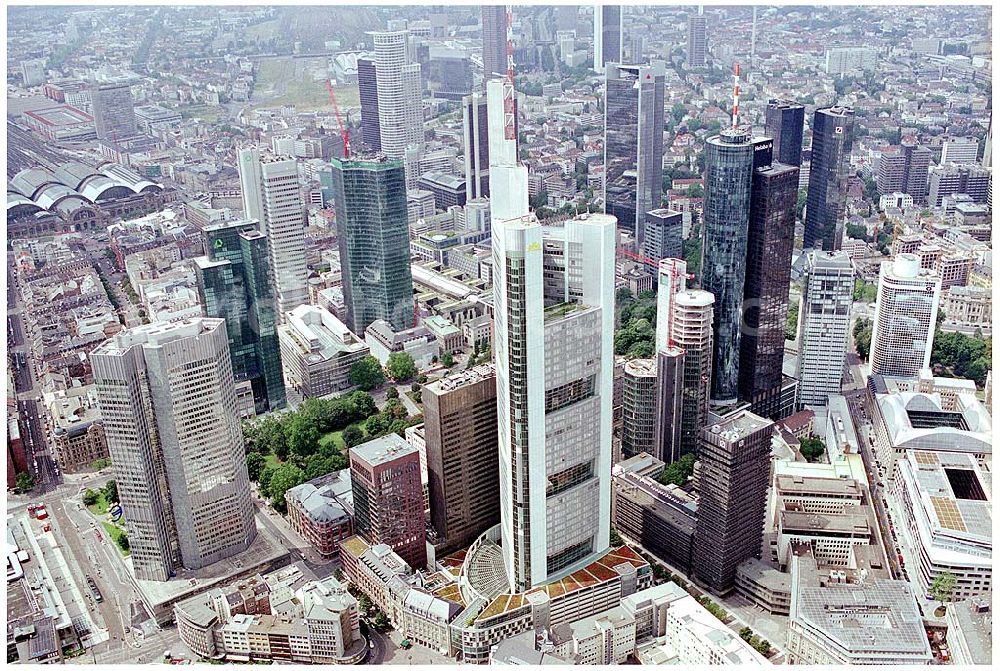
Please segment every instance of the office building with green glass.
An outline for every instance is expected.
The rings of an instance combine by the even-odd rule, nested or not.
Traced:
[[[400,160],[390,160],[382,154],[365,154],[346,159],[333,159],[333,187],[347,323],[351,331],[362,337],[367,327],[376,320],[386,320],[398,331],[412,327],[414,314],[404,163]]]
[[[250,381],[256,414],[285,407],[286,399],[276,326],[276,310],[270,275],[267,237],[257,230],[257,222],[252,219],[211,225],[205,228],[207,256],[195,259],[199,296],[207,316],[225,318],[234,378],[237,383]]]

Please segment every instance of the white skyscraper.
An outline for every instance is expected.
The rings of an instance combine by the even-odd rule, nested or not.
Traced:
[[[870,358],[871,374],[915,378],[921,369],[929,366],[941,290],[941,277],[932,270],[920,268],[920,258],[913,254],[898,254],[894,261],[883,262],[881,267],[871,341]]]
[[[145,325],[122,331],[96,348],[90,355],[106,435],[128,529],[132,560],[138,579],[166,581],[180,568],[197,569],[240,553],[252,544],[256,533],[225,320],[213,318],[195,318],[180,322]]]
[[[421,71],[420,64],[415,62],[411,50],[409,32],[405,30],[372,32],[374,42],[376,81],[381,149],[388,157],[394,159],[406,159],[407,147],[420,147],[424,141]],[[418,177],[411,166],[414,161],[409,161],[407,171],[407,186],[412,189]]]
[[[854,271],[847,253],[814,251],[810,256],[810,267],[800,309],[799,328],[800,345],[799,366],[799,390],[798,405],[803,406],[827,406],[829,394],[840,394],[848,343],[854,282]]]
[[[246,218],[259,220],[261,232],[268,237],[271,271],[279,318],[283,323],[285,313],[308,302],[307,270],[305,256],[305,236],[304,205],[299,186],[297,163],[295,159],[285,159],[268,156],[262,157],[256,147],[239,150],[239,171]]]
[[[491,159],[496,368],[500,464],[502,553],[511,591],[519,592],[562,576],[586,564],[608,548],[610,533],[610,497],[613,352],[614,270],[616,219],[605,214],[582,215],[557,228],[543,227],[527,209],[527,168],[517,165],[516,139],[504,135],[504,81],[488,82]]]

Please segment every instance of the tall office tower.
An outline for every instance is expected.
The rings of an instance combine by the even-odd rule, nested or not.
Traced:
[[[480,365],[459,373],[454,373],[426,385],[423,390],[424,412],[424,431],[430,505],[431,523],[438,536],[437,554],[441,555],[467,548],[484,532],[500,522],[500,486],[498,456],[496,377],[492,363]]]
[[[765,135],[773,139],[774,145],[773,152],[776,161],[786,165],[801,166],[802,147],[804,127],[804,106],[791,101],[770,100],[766,109],[765,125],[766,129]]]
[[[991,168],[992,166],[991,156],[992,152],[992,121],[990,120],[988,127],[988,131],[985,139],[984,148],[982,159],[982,167],[987,168]]]
[[[700,12],[696,15],[689,15],[688,20],[687,63],[689,68],[696,68],[705,67],[707,63],[707,18]]]
[[[696,579],[717,595],[727,594],[734,586],[737,565],[751,557],[760,557],[764,528],[764,519],[770,476],[770,460],[773,423],[744,409],[723,417],[702,431],[698,455],[699,463],[699,501],[695,535],[694,565]]]
[[[631,57],[630,62],[637,64],[642,63],[645,45],[643,34],[636,34],[631,37],[630,45],[630,53]]]
[[[678,460],[682,454],[682,444],[683,410],[686,352],[676,345],[655,351],[656,373],[656,395],[652,455],[666,463],[672,463]]]
[[[621,435],[621,460],[628,459],[642,452],[656,454],[654,439],[656,421],[657,363],[655,359],[632,359],[625,363],[623,377],[623,413]]]
[[[391,433],[349,449],[352,491],[355,513],[355,531],[372,545],[386,544],[415,569],[423,569],[427,566],[424,500],[419,451],[395,433]]]
[[[883,262],[881,266],[869,358],[872,374],[903,377],[916,377],[920,370],[929,366],[941,290],[941,279],[936,271],[920,268],[920,258],[913,254],[898,254],[894,261]]]
[[[663,123],[665,64],[660,60],[647,65],[622,65],[609,61],[606,66],[605,139],[605,186],[604,190],[605,212],[616,217],[621,227],[634,233],[638,247],[642,250],[645,237],[646,213],[660,207],[662,191]]]
[[[225,319],[233,374],[236,382],[249,382],[253,393],[255,410],[259,414],[284,407],[286,399],[276,327],[277,317],[270,272],[267,238],[257,230],[257,221],[243,220],[212,225],[204,228],[207,256],[194,259],[200,300],[208,317]]]
[[[963,164],[972,164],[977,162],[979,145],[975,138],[969,137],[955,137],[942,142],[941,147],[941,157],[939,163],[943,165],[948,163]]]
[[[124,82],[111,83],[95,85],[91,92],[92,107],[96,132],[98,139],[114,143],[124,139],[134,137],[137,133],[137,125],[134,110],[134,101],[129,84]]]
[[[683,254],[683,213],[664,208],[659,208],[645,212],[645,225],[643,246],[641,251],[646,256],[657,261],[667,258],[681,258]]]
[[[391,159],[404,159],[408,147],[422,145],[424,141],[422,91],[420,65],[411,57],[410,35],[407,30],[372,33],[374,41],[379,122],[381,150]],[[414,183],[418,175],[411,175]]]
[[[338,228],[338,239],[348,326],[353,333],[360,334],[375,320],[387,320],[397,331],[413,327],[414,309],[409,247],[409,235],[404,168],[401,161],[388,159],[382,154],[359,154],[343,160],[333,159],[333,187]]]
[[[770,139],[755,143],[755,164],[752,180],[750,214],[747,236],[747,253],[743,300],[743,331],[740,343],[738,383],[740,400],[750,402],[753,413],[773,419],[779,419],[781,412],[782,364],[784,356],[785,328],[787,317],[799,168],[771,161]]]
[[[960,193],[969,195],[975,203],[987,203],[991,181],[991,170],[977,165],[958,165],[950,164],[935,166],[929,172],[929,186],[928,205],[933,208],[940,208],[945,197]]]
[[[246,550],[257,536],[225,325],[223,319],[195,318],[179,322],[145,325],[121,331],[89,354],[105,431],[128,529],[131,556],[137,579],[166,581],[180,569],[198,569]]]
[[[504,132],[504,82],[494,80],[488,84],[491,154],[491,206],[493,225],[495,332],[501,489],[501,535],[505,566],[512,590],[520,592],[563,575],[591,561],[608,547],[610,530],[611,413],[613,362],[612,345],[614,294],[615,218],[605,215],[581,215],[543,237],[543,228],[527,210],[527,170],[517,164],[516,136]]]
[[[754,146],[748,128],[727,128],[706,142],[705,192],[703,210],[704,239],[702,257],[702,287],[715,296],[713,373],[710,399],[714,405],[724,406],[736,402],[738,394],[738,374],[747,247],[747,237],[754,158]]]
[[[484,83],[498,76],[505,76],[507,72],[507,27],[506,6],[499,6],[488,5],[481,7],[482,35],[483,49],[482,54]]]
[[[489,167],[490,163],[489,152],[488,110],[486,94],[475,92],[463,98],[463,149],[465,173],[466,200],[489,197]]]
[[[854,283],[854,269],[846,252],[826,252],[815,250],[809,252],[809,262],[799,315],[798,331],[800,340],[798,377],[799,381],[798,407],[827,406],[829,395],[840,394],[848,346]]]
[[[928,175],[931,162],[931,151],[927,147],[918,145],[912,142],[904,142],[901,146],[904,162],[904,179],[901,191],[912,196],[915,204],[920,205],[925,205],[927,201],[928,189]]]
[[[827,251],[840,249],[845,223],[845,214],[848,178],[851,174],[849,161],[854,135],[854,111],[846,106],[816,109],[814,114],[810,169],[807,196],[807,204],[804,228],[804,249],[811,249],[819,245]]]
[[[271,273],[279,320],[283,322],[285,313],[308,302],[307,270],[305,256],[305,236],[304,203],[299,187],[297,163],[296,159],[284,159],[268,155],[262,157],[256,148],[239,150],[239,170],[245,217],[259,221],[261,233],[267,237]]]
[[[371,151],[381,151],[380,124],[376,67],[374,59],[370,57],[359,57],[357,61],[359,94],[361,110],[361,130],[362,142]]]
[[[610,63],[622,63],[622,7],[618,5],[595,5],[594,10],[594,71],[603,72],[606,65]]]

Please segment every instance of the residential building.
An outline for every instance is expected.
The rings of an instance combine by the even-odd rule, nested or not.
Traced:
[[[739,361],[741,344],[741,328],[747,261],[748,227],[750,212],[755,145],[747,128],[725,128],[720,134],[708,139],[705,150],[705,192],[703,212],[704,239],[702,254],[702,287],[715,296],[713,331],[713,357],[710,400],[713,405],[725,406],[734,403],[738,396]]]
[[[743,298],[742,335],[740,341],[738,379],[739,399],[750,403],[752,412],[771,419],[779,419],[781,415],[782,367],[785,343],[785,329],[788,310],[791,263],[797,197],[798,167],[771,161],[770,140],[765,140],[756,144],[747,238]]]
[[[258,415],[285,406],[286,401],[277,331],[277,313],[271,278],[267,237],[257,229],[257,222],[250,219],[209,225],[203,228],[207,256],[194,258],[194,264],[198,286],[199,299],[207,317],[225,318],[234,377],[237,383],[249,382],[253,391],[255,411]]]
[[[117,146],[118,142],[135,137],[137,133],[137,126],[134,108],[134,102],[130,86],[126,81],[94,85],[91,91],[92,112],[98,139]]]
[[[341,542],[353,535],[353,492],[349,468],[316,478],[287,490],[285,496],[290,527],[305,539],[325,558],[339,557]]]
[[[328,310],[313,305],[301,305],[287,314],[285,323],[278,327],[277,331],[284,376],[289,386],[304,398],[315,398],[350,389],[352,385],[349,378],[350,370],[355,363],[369,354],[369,346],[350,330]]]
[[[128,527],[131,557],[137,579],[165,581],[181,569],[197,569],[238,554],[249,547],[257,535],[242,436],[236,409],[236,393],[224,319],[196,318],[174,323],[161,323],[125,329],[95,349],[90,355],[104,427]]]
[[[424,501],[418,451],[394,432],[350,449],[351,477],[355,515],[355,527],[358,533],[371,543],[388,545],[411,566],[421,568],[427,565],[424,516]]]
[[[700,469],[698,473],[699,504],[695,531],[694,578],[716,594],[727,594],[734,586],[737,566],[746,559],[760,556],[769,481],[771,442],[773,423],[746,410],[737,410],[704,428],[698,454]]]
[[[848,346],[854,285],[854,269],[846,252],[812,251],[809,258],[810,264],[799,312],[798,334],[800,339],[798,379],[799,383],[798,406],[826,406],[829,395],[840,393]]]
[[[467,548],[485,531],[499,523],[500,517],[496,381],[495,366],[489,362],[464,371],[450,374],[423,387],[424,432],[429,491],[431,525],[438,536],[437,554],[441,555]]]
[[[872,374],[908,377],[916,377],[920,370],[929,366],[941,291],[941,279],[934,271],[921,270],[919,260],[914,254],[898,254],[893,262],[882,262],[872,332],[869,360]]]
[[[818,108],[814,113],[811,158],[807,196],[803,249],[812,249],[818,246],[827,251],[839,250],[844,232],[848,176],[852,175],[849,158],[853,147],[854,129],[854,111],[851,107]]]
[[[622,7],[618,5],[595,5],[594,10],[594,70],[599,73],[603,72],[608,63],[622,63]]]
[[[663,130],[665,63],[659,60],[646,65],[624,65],[614,61],[605,61],[605,128],[604,159],[605,173],[604,194],[605,212],[617,218],[619,226],[633,233],[639,250],[644,249],[645,243],[646,213],[659,208],[662,196]],[[602,6],[596,13],[613,9],[620,13],[620,6]]]
[[[269,155],[262,156],[256,148],[238,150],[239,170],[245,217],[259,222],[260,231],[267,239],[270,269],[279,322],[283,320],[286,313],[308,302],[307,273],[305,255],[305,232],[304,205],[299,186],[297,163],[295,159],[283,159]]]
[[[765,114],[765,136],[773,140],[773,151],[775,161],[784,165],[800,167],[802,163],[802,149],[805,115],[804,106],[796,102],[771,99],[768,103]]]

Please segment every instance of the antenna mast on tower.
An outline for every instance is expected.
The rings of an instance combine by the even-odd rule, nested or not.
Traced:
[[[514,87],[514,55],[512,22],[513,6],[506,5],[506,35],[507,67],[506,78],[503,89],[504,119],[504,133],[505,139],[516,140],[515,107],[514,98],[515,94]]]
[[[733,99],[732,122],[732,128],[736,129],[738,122],[739,104],[739,100],[740,82],[739,84],[740,66],[738,62],[734,66],[734,78]]]

